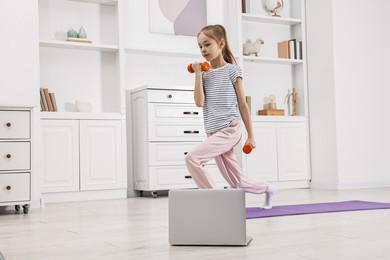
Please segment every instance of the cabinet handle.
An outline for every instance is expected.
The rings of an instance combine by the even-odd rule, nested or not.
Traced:
[[[188,153],[189,152],[184,152],[184,155],[187,155]]]
[[[185,129],[184,134],[199,134],[199,131],[195,130],[194,131],[190,130],[186,130]]]
[[[9,190],[7,191],[11,190],[11,186],[9,184],[7,187],[6,185],[6,190]]]
[[[6,158],[9,158],[7,159],[11,158],[11,154],[6,154]]]
[[[187,111],[182,113],[185,115],[198,115],[199,113],[200,112],[192,111]]]
[[[167,97],[169,98],[167,99],[170,99],[174,96],[171,94],[170,93]]]
[[[187,175],[186,174],[185,179],[192,179],[192,176],[191,175]]]
[[[9,122],[7,122],[6,125],[7,127],[11,127],[12,124]]]

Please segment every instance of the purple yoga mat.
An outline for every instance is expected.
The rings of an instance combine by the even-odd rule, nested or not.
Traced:
[[[325,203],[305,204],[293,205],[279,206],[275,206],[271,209],[267,210],[265,209],[250,207],[252,208],[246,208],[246,219],[258,218],[262,218],[280,216],[297,215],[306,214],[323,213],[332,212],[355,211],[362,210],[385,209],[390,209],[390,203],[371,202],[355,200],[353,201],[333,202]]]

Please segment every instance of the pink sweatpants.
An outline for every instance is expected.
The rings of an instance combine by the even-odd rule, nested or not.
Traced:
[[[269,183],[259,182],[248,178],[242,173],[242,169],[239,164],[234,153],[233,148],[237,145],[241,138],[241,125],[239,120],[237,120],[232,122],[229,126],[217,132],[208,135],[208,138],[188,153],[185,158],[186,165],[190,173],[198,188],[215,188],[216,186],[210,174],[205,170],[205,164],[209,161],[214,158],[219,169],[224,178],[232,188],[242,188],[244,191],[257,194],[266,192]]]

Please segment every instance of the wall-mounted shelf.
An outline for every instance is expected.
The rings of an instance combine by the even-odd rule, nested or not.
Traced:
[[[301,20],[299,19],[290,18],[276,17],[266,16],[262,15],[250,14],[242,14],[242,21],[245,22],[257,22],[273,24],[288,25],[290,26],[293,25],[301,24]]]
[[[263,57],[247,56],[243,56],[244,63],[245,62],[255,62],[262,63],[279,64],[294,65],[298,64],[302,64],[303,62],[302,60],[290,59],[275,58]]]
[[[55,40],[41,40],[40,42],[40,46],[43,47],[63,48],[72,49],[90,50],[94,50],[108,52],[117,52],[119,48],[115,45],[96,44],[94,43],[80,43],[63,41]]]

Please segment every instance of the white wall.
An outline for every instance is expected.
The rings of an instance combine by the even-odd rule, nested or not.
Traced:
[[[390,187],[390,139],[389,135],[390,125],[386,104],[390,94],[389,85],[390,66],[386,63],[390,56],[389,48],[390,40],[388,26],[390,19],[385,13],[390,7],[390,2],[383,0],[376,0],[375,4],[367,0],[356,1],[352,0],[332,1],[310,0],[307,4],[308,72],[310,123],[311,137],[312,181],[313,187],[336,188],[357,188]],[[373,4],[379,8],[372,8]]]
[[[15,0],[0,0],[0,30],[1,34],[0,49],[0,104],[39,105],[39,94],[36,87],[39,83],[38,38],[37,1]]]
[[[32,117],[33,129],[33,139],[37,145],[39,141],[39,112],[40,108],[38,91],[39,87],[39,56],[38,33],[38,2],[29,0],[0,0],[0,30],[1,34],[0,49],[0,104],[5,105],[10,105],[35,106]],[[33,144],[33,157],[32,161],[33,173],[33,204],[38,204],[40,196],[40,181],[38,173],[38,146]]]

